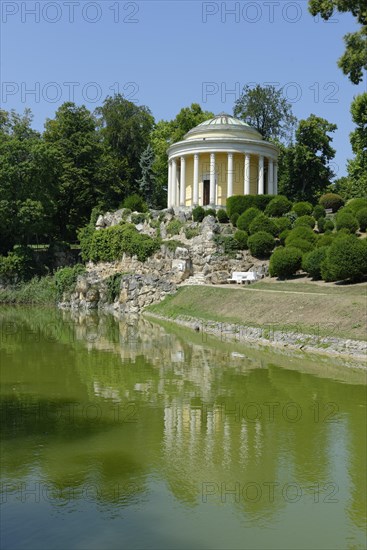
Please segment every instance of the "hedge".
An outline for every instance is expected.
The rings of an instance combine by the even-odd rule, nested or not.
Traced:
[[[274,236],[278,235],[279,231],[277,226],[275,222],[264,214],[261,213],[253,219],[249,226],[249,233],[252,234],[258,233],[260,231],[269,233]]]
[[[306,201],[300,201],[302,202],[297,202],[293,205],[292,209],[296,214],[299,217],[312,214],[313,208],[312,204]]]
[[[316,280],[321,278],[321,263],[325,260],[328,250],[328,246],[321,246],[305,254],[304,255],[302,261],[302,269],[309,274],[312,278]]]
[[[238,217],[237,222],[237,228],[245,231],[248,231],[251,223],[261,212],[260,210],[254,207],[251,207],[244,212]]]
[[[321,272],[322,278],[326,281],[334,281],[350,279],[353,280],[360,280],[367,275],[367,239],[360,240],[354,235],[346,235],[335,240],[328,249],[326,257],[321,266]]]
[[[264,231],[260,231],[248,237],[248,247],[250,251],[253,256],[261,258],[269,256],[274,248],[275,244],[275,239],[271,234]]]
[[[292,206],[292,202],[286,197],[281,195],[278,195],[271,200],[267,206],[265,210],[265,214],[269,216],[275,217],[279,217],[290,211]]]
[[[270,275],[282,278],[286,278],[293,275],[301,268],[302,258],[302,252],[298,249],[294,247],[280,247],[275,250],[270,259],[269,269]]]
[[[248,208],[255,207],[262,211],[264,211],[270,202],[275,197],[272,195],[234,195],[226,199],[226,209],[227,213],[230,218],[234,213],[238,213],[240,215],[248,209]]]

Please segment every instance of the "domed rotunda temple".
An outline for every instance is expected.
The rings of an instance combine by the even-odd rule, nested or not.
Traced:
[[[225,206],[227,198],[233,195],[277,194],[278,156],[279,150],[274,144],[264,140],[259,132],[244,122],[230,115],[223,113],[200,124],[188,132],[182,141],[172,144],[168,150],[168,207],[191,207],[199,205],[203,206],[220,207]]]

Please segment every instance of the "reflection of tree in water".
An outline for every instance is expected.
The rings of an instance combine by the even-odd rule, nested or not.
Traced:
[[[59,491],[96,484],[95,500],[100,502],[125,504],[147,492],[147,477],[153,470],[167,482],[173,494],[181,501],[193,507],[202,501],[204,482],[212,483],[216,491],[212,498],[213,503],[219,503],[223,492],[228,502],[235,502],[235,495],[225,494],[239,484],[241,495],[237,505],[250,516],[261,517],[273,514],[286,504],[284,499],[269,499],[268,483],[297,483],[304,488],[316,482],[337,481],[335,474],[344,466],[339,454],[344,451],[352,497],[348,509],[351,519],[360,527],[363,516],[363,455],[365,399],[363,386],[314,376],[294,367],[290,370],[273,365],[258,352],[243,358],[232,356],[232,346],[202,344],[200,335],[188,335],[183,331],[170,332],[143,319],[135,324],[114,320],[112,316],[65,314],[52,311],[14,310],[5,318],[22,329],[1,339],[1,358],[7,366],[2,372],[2,446],[3,474],[15,481],[28,475],[36,466],[41,469],[43,477]],[[257,502],[253,492],[243,493],[244,487],[256,483],[263,491]],[[283,409],[288,403],[296,403],[302,414],[298,421],[293,421],[295,409]],[[327,403],[335,403],[340,411],[328,418]],[[136,413],[127,419],[126,414],[132,404]],[[36,413],[43,408],[48,414]]]

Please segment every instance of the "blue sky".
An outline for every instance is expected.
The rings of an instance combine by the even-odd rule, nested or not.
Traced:
[[[356,29],[354,19],[348,14],[336,14],[330,22],[315,19],[308,13],[306,0],[296,1],[281,0],[232,2],[170,1],[162,2],[153,0],[138,2],[111,0],[69,0],[11,1],[1,0],[1,101],[3,109],[22,111],[28,106],[34,114],[34,127],[41,130],[46,117],[53,117],[56,108],[65,101],[72,100],[93,110],[107,96],[119,91],[129,99],[150,108],[156,120],[174,118],[181,108],[197,101],[205,109],[218,113],[222,111],[232,112],[234,101],[246,83],[270,83],[283,88],[297,118],[305,118],[313,113],[339,125],[333,141],[337,152],[333,167],[338,176],[345,175],[346,159],[352,156],[348,135],[353,128],[349,110],[353,96],[366,90],[366,83],[353,86],[337,67],[337,60],[344,51],[343,35]]]

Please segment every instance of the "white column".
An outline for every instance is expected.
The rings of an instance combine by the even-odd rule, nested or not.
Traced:
[[[168,177],[167,196],[167,205],[169,209],[172,206],[171,201],[172,191],[171,193],[172,185],[172,163],[173,162],[169,161],[168,166]]]
[[[185,206],[186,192],[185,185],[186,187],[186,167],[185,158],[183,155],[181,158],[180,184],[180,206]]]
[[[264,158],[261,154],[259,157],[258,174],[258,194],[260,195],[264,194]]]
[[[172,159],[172,173],[171,177],[172,181],[171,190],[171,200],[172,206],[177,206],[177,163],[176,159]]]
[[[231,197],[233,194],[233,155],[232,153],[228,153],[228,157],[227,178],[227,197]]]
[[[194,171],[193,192],[193,205],[197,207],[199,200],[199,191],[198,193],[199,187],[199,154],[194,154]]]
[[[273,180],[274,182],[273,175],[273,171],[274,165],[273,160],[269,158],[268,161],[268,179],[267,186],[268,184],[268,189],[267,193],[271,195],[275,194],[274,193],[274,189]]]
[[[210,206],[214,206],[215,205],[216,197],[216,191],[215,170],[215,153],[211,153],[210,156],[210,199],[209,197]]]
[[[276,162],[274,163],[273,172],[273,194],[276,195],[278,194],[278,163]]]
[[[244,194],[249,196],[250,192],[250,154],[246,153],[245,155],[244,174]]]

